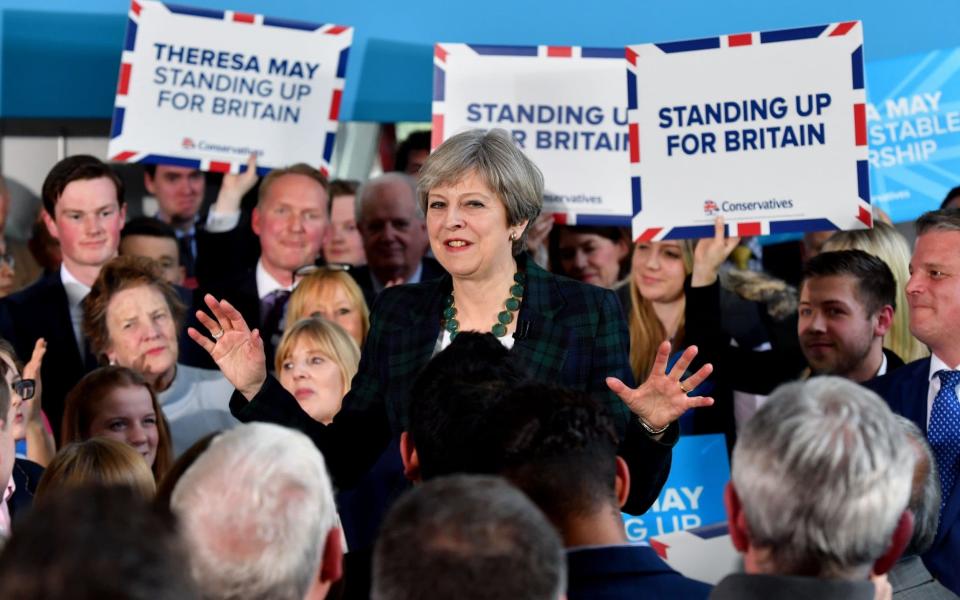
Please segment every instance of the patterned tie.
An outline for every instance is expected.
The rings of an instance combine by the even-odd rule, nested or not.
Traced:
[[[942,512],[948,501],[957,478],[958,460],[960,456],[960,402],[955,391],[960,381],[960,371],[941,370],[936,373],[942,385],[933,402],[927,436],[938,466],[942,493],[940,511]]]

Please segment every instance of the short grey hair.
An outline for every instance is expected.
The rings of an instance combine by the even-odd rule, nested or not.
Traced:
[[[918,237],[930,231],[953,231],[960,232],[960,209],[954,208],[949,208],[925,212],[917,220],[915,225],[916,233]]]
[[[566,581],[566,560],[559,535],[546,518],[524,494],[499,477],[475,475],[451,475],[432,480],[405,494],[388,513],[375,548],[371,597],[375,600],[413,600],[423,598],[457,598],[461,600],[492,600],[502,598],[523,598],[529,600],[557,600],[564,592]]]
[[[508,226],[515,226],[527,220],[527,225],[521,235],[513,244],[513,254],[517,255],[526,249],[527,230],[542,210],[544,182],[541,171],[516,145],[509,133],[502,129],[481,130],[475,129],[457,134],[442,143],[430,156],[420,171],[419,180],[419,202],[421,210],[426,214],[429,192],[436,187],[456,183],[474,171],[505,205]]]
[[[932,546],[938,529],[941,494],[938,469],[930,447],[923,433],[916,424],[906,417],[898,415],[896,417],[917,455],[917,460],[914,471],[909,506],[914,516],[914,530],[910,541],[904,552],[905,555],[919,555],[924,553]]]
[[[218,436],[178,481],[171,498],[171,507],[180,519],[182,532],[189,548],[192,572],[205,597],[234,600],[268,598],[283,600],[302,600],[319,572],[324,546],[329,533],[338,523],[330,479],[322,456],[307,436],[294,430],[267,423],[252,423],[238,426]]]
[[[424,216],[417,201],[417,180],[405,173],[395,172],[388,172],[373,178],[360,185],[355,196],[355,219],[358,226],[363,220],[363,208],[372,201],[373,192],[378,188],[395,183],[405,185],[409,190],[409,197],[413,205],[413,216],[423,221]]]
[[[787,384],[778,388],[743,428],[733,452],[732,483],[742,505],[752,546],[768,550],[771,563],[777,574],[839,578],[864,575],[889,546],[893,533],[908,503],[916,454],[907,444],[903,430],[885,403],[875,393],[844,378],[819,377],[806,381]]]

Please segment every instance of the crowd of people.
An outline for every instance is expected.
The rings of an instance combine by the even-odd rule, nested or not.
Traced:
[[[799,281],[787,282],[756,268],[760,245],[728,236],[721,217],[710,239],[633,242],[623,227],[558,225],[543,211],[544,177],[502,129],[458,133],[430,152],[429,134],[417,133],[398,150],[397,169],[362,182],[332,181],[303,163],[257,175],[255,156],[240,173],[225,175],[212,203],[205,207],[205,174],[179,165],[146,165],[144,187],[157,199],[157,215],[129,218],[123,185],[111,166],[90,155],[70,156],[53,166],[43,184],[40,224],[58,245],[3,242],[0,284],[0,481],[8,482],[0,499],[0,598],[372,598],[384,600],[431,598],[951,598],[960,592],[960,492],[960,258],[960,190],[917,221],[915,249],[880,213],[873,229],[808,237]],[[725,497],[729,534],[744,567],[713,586],[675,571],[649,546],[629,544],[620,512],[640,516],[656,501],[670,471],[673,448],[682,435],[724,434],[733,466]],[[0,218],[10,199],[1,193]]]

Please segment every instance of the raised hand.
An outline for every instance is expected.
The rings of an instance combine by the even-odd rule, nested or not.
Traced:
[[[42,363],[47,347],[46,342],[44,338],[39,338],[36,342],[29,362],[23,367],[22,379],[33,379],[35,383],[35,390],[32,400],[26,401],[27,406],[27,410],[24,415],[27,424],[38,423],[42,425],[41,412],[42,385],[41,376],[41,371]]]
[[[243,196],[252,189],[258,180],[256,168],[256,154],[251,154],[248,159],[245,171],[238,174],[229,173],[224,175],[220,190],[215,203],[212,208],[215,212],[222,213],[235,212],[239,210]]]
[[[691,282],[694,287],[702,287],[710,285],[716,280],[719,268],[739,243],[740,237],[724,238],[724,220],[722,216],[718,216],[715,221],[714,228],[714,236],[710,238],[703,238],[697,242],[694,252],[694,262]]]
[[[664,429],[690,408],[709,406],[714,402],[712,398],[701,396],[688,396],[688,393],[701,384],[711,374],[713,367],[709,364],[703,366],[695,373],[681,382],[681,378],[698,352],[695,346],[688,347],[667,374],[666,369],[670,355],[671,345],[667,340],[659,346],[651,374],[643,384],[636,388],[631,388],[615,377],[607,377],[606,384],[628,406],[630,410],[652,429],[657,430]]]
[[[201,324],[206,327],[213,339],[209,338],[194,328],[188,328],[188,335],[209,353],[225,376],[247,400],[251,400],[262,387],[267,378],[266,360],[263,342],[257,329],[251,330],[237,309],[225,300],[219,301],[208,293],[203,299],[213,314],[213,319],[202,311],[197,311],[196,315]]]

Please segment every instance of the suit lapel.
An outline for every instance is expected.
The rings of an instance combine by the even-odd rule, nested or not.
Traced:
[[[522,304],[519,313],[513,351],[521,360],[529,375],[536,380],[558,382],[566,359],[569,343],[569,329],[557,323],[556,317],[566,307],[566,302],[554,280],[544,271],[532,261],[526,261],[524,257],[517,257],[518,263],[526,262],[527,284]]]

